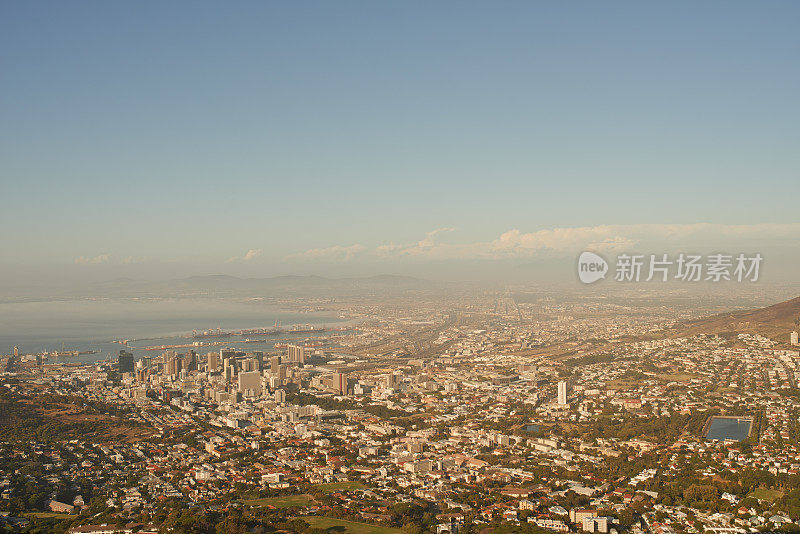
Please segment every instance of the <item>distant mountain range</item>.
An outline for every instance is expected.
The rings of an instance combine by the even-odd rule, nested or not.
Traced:
[[[226,275],[191,276],[190,277],[157,282],[131,279],[116,279],[96,284],[90,287],[90,293],[100,296],[141,296],[146,295],[169,296],[282,296],[312,294],[323,296],[327,293],[333,295],[365,293],[365,294],[414,290],[431,288],[432,284],[426,280],[407,276],[385,275],[349,278],[329,278],[318,276],[283,276],[263,278],[242,278]]]
[[[800,296],[793,299],[766,307],[744,311],[726,313],[687,322],[680,328],[681,334],[691,335],[703,333],[713,334],[734,333],[756,333],[784,341],[788,341],[788,332],[800,329]]]

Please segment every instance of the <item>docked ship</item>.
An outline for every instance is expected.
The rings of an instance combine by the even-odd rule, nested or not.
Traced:
[[[100,352],[97,350],[87,350],[83,351],[75,350],[60,350],[62,351],[45,352],[41,354],[51,357],[61,358],[70,357],[75,357],[83,355],[87,355],[96,354]]]
[[[324,327],[316,327],[306,324],[308,325],[297,325],[292,327],[285,332],[290,333],[313,333],[324,332],[328,329]]]
[[[264,328],[244,329],[238,332],[238,335],[244,336],[251,335],[277,335],[282,333],[282,329],[273,327],[274,328]]]
[[[192,337],[196,339],[218,338],[225,337],[229,337],[233,335],[231,332],[225,332],[218,328],[219,329],[213,330],[206,330],[202,332],[198,332],[197,330],[193,330]]]

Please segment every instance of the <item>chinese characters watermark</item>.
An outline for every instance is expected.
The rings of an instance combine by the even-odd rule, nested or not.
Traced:
[[[719,253],[706,256],[681,253],[676,257],[665,254],[634,255],[628,254],[617,255],[614,271],[614,280],[618,282],[661,281],[675,280],[689,282],[712,281],[758,282],[763,257],[758,253],[749,256],[743,253],[732,255]],[[578,278],[584,283],[592,283],[604,278],[609,269],[608,263],[599,255],[588,251],[581,254],[578,261]]]

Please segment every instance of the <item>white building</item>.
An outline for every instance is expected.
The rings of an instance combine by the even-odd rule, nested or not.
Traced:
[[[568,405],[567,388],[567,381],[558,381],[558,396],[557,401],[559,405],[564,406]]]

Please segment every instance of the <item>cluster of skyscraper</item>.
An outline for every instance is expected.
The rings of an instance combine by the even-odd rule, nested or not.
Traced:
[[[301,373],[314,374],[314,368],[303,370],[307,357],[307,349],[302,345],[293,344],[287,346],[285,356],[276,354],[266,359],[263,352],[246,353],[228,349],[208,353],[204,363],[198,360],[198,355],[192,350],[185,354],[178,354],[169,350],[154,358],[145,358],[135,361],[133,354],[125,350],[119,351],[118,366],[120,373],[133,375],[132,379],[140,383],[170,383],[195,377],[207,385],[203,388],[209,397],[220,402],[240,396],[246,398],[259,397],[269,390],[276,392],[283,386],[291,382],[299,383]],[[342,394],[348,393],[347,376],[337,371],[321,376],[313,376],[312,382],[316,387]]]

